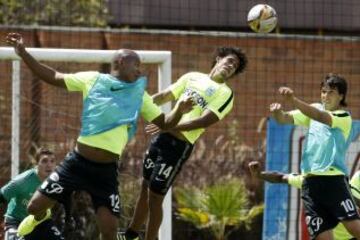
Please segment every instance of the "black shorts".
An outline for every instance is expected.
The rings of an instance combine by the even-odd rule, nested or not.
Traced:
[[[313,239],[321,233],[327,230],[333,229],[340,221],[347,220],[351,220],[360,219],[357,211],[355,202],[351,194],[348,178],[345,176],[312,176],[305,178],[302,187],[301,195],[305,211],[306,222],[310,236]]]
[[[152,138],[150,146],[145,155],[143,162],[143,176],[145,180],[148,180],[150,190],[161,195],[165,195],[173,182],[174,182],[175,178],[180,171],[183,165],[190,156],[193,148],[193,145],[185,141],[179,139],[168,133],[162,133]]]
[[[38,190],[43,194],[50,198],[62,203],[66,202],[73,191],[86,191],[91,197],[95,209],[97,209],[101,206],[107,207],[115,216],[119,217],[120,211],[120,205],[118,187],[118,179],[117,162],[109,163],[99,163],[88,160],[75,152],[70,152],[65,158],[64,160],[55,170],[43,183]]]
[[[52,220],[46,220],[37,226],[30,234],[26,235],[23,237],[18,237],[17,234],[17,229],[18,225],[13,225],[15,226],[5,224],[5,235],[4,240],[40,240],[44,239],[49,240],[64,240],[64,238],[62,234],[56,226]]]

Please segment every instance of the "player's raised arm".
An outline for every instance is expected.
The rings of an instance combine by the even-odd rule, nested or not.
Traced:
[[[214,124],[220,120],[218,116],[216,114],[209,110],[205,110],[203,114],[200,117],[190,120],[179,123],[173,130],[180,131],[188,131],[201,128],[206,128]]]
[[[178,124],[183,114],[184,114],[192,110],[194,103],[192,98],[188,98],[181,100],[174,108],[171,112],[165,115],[163,114],[153,120],[152,123],[154,124],[162,130],[167,130],[171,129]]]
[[[279,94],[283,96],[285,100],[291,103],[293,103],[294,107],[298,109],[305,115],[314,120],[325,124],[331,126],[332,124],[332,119],[330,113],[327,112],[319,109],[301,100],[294,95],[294,91],[290,88],[286,87],[280,87],[279,90]]]
[[[165,89],[165,90],[155,94],[152,96],[154,103],[158,105],[162,105],[168,102],[175,100],[175,98],[173,94],[170,89]]]
[[[275,183],[287,183],[288,181],[288,174],[283,173],[279,172],[269,171],[261,171],[260,168],[260,163],[257,161],[253,161],[248,164],[248,166],[252,176],[263,180],[268,182]]]
[[[161,129],[153,124],[147,125],[145,129],[148,134],[150,134],[154,135],[158,133],[162,130],[179,131],[190,131],[196,129],[205,128],[219,121],[219,119],[216,114],[215,114],[210,111],[206,111],[201,117],[183,122],[174,125],[172,124],[165,129],[163,128]],[[166,122],[170,122],[170,120],[173,124],[181,115],[175,115],[174,109],[171,114],[166,118],[168,118]]]
[[[27,52],[21,35],[17,33],[9,33],[6,37],[6,41],[9,45],[13,46],[16,53],[25,63],[31,70],[34,74],[44,81],[52,85],[59,87],[66,88],[64,80],[64,75],[48,66],[39,62],[32,56]]]

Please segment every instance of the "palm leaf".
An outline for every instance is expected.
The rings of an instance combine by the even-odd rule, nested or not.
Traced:
[[[194,187],[186,188],[177,188],[174,193],[178,206],[178,216],[182,219],[191,223],[198,228],[208,227],[209,229],[217,240],[221,240],[225,239],[229,233],[225,233],[226,226],[232,226],[234,230],[243,223],[249,224],[253,218],[263,211],[263,206],[257,206],[248,211],[248,203],[249,205],[247,191],[242,180],[238,179],[232,179],[225,181],[220,181],[214,185],[207,187],[202,190]]]
[[[213,186],[208,187],[205,194],[208,198],[203,199],[203,203],[207,211],[216,218],[222,221],[226,220],[225,225],[227,221],[235,222],[233,221],[237,219],[246,214],[246,210],[248,203],[247,191],[244,186],[243,182],[237,179],[232,180],[218,183]]]

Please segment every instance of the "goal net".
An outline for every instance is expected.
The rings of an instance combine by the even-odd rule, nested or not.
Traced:
[[[4,167],[4,173],[11,172],[11,177],[15,176],[22,170],[29,166],[35,149],[40,146],[46,146],[55,151],[59,163],[68,151],[74,148],[77,137],[79,133],[82,104],[82,94],[68,92],[42,82],[33,75],[11,48],[1,47],[0,52],[0,67],[4,70],[1,76],[2,81],[6,81],[8,89],[0,89],[1,126],[0,153]],[[121,158],[120,171],[120,195],[122,202],[122,215],[120,224],[123,228],[128,225],[139,189],[141,170],[142,158],[150,137],[144,134],[144,122],[140,120],[137,136],[131,141]],[[29,52],[37,59],[62,72],[96,71],[108,72],[110,62],[116,50],[62,49],[46,49],[28,48]],[[171,81],[171,51],[137,51],[144,66],[144,72],[148,75],[150,84],[147,91],[151,94],[167,87]],[[160,239],[171,239],[171,193],[169,193],[165,202],[164,220],[160,233]],[[10,176],[2,174],[2,181],[8,180]],[[163,111],[170,111],[170,106],[165,104]]]

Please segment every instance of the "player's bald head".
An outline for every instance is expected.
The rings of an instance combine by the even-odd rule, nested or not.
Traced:
[[[113,63],[116,62],[118,62],[120,60],[126,60],[124,61],[131,60],[135,60],[140,61],[140,57],[139,56],[135,51],[128,49],[118,49],[120,50],[116,51],[115,56],[113,58]]]
[[[139,55],[134,51],[129,49],[119,49],[114,55],[112,60],[111,69],[111,75],[115,76],[115,77],[124,81],[132,82],[139,78],[141,74],[140,67],[141,63]]]

